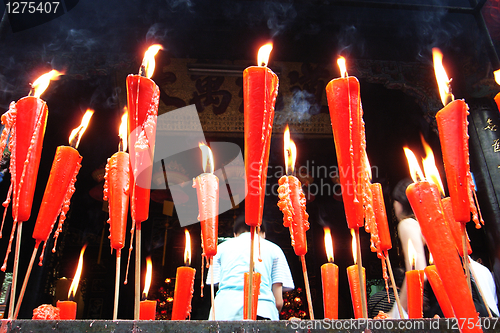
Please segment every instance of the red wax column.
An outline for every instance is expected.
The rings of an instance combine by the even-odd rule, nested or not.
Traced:
[[[470,190],[469,149],[468,145],[467,124],[468,107],[464,100],[455,100],[447,105],[436,114],[436,119],[438,127],[447,182],[453,209],[453,213],[456,221],[466,223],[470,221],[471,213],[471,205],[475,205],[471,201]]]
[[[451,200],[449,197],[441,199],[443,210],[443,214],[452,234],[455,244],[460,255],[463,257],[463,249],[462,236],[464,232],[465,224],[455,221]],[[467,251],[470,255],[472,251],[468,238],[466,238]]]
[[[157,302],[154,300],[145,300],[140,302],[140,320],[155,320]]]
[[[174,296],[171,320],[184,320],[190,315],[191,311],[191,303],[192,297],[194,290],[194,281],[196,269],[184,266],[177,268],[175,287],[174,292]]]
[[[125,152],[117,152],[109,159],[106,168],[104,192],[104,200],[109,200],[109,218],[108,223],[110,223],[110,240],[111,248],[116,250],[117,256],[119,256],[122,248],[124,247],[126,230],[129,196],[130,175],[129,168],[129,154]]]
[[[352,229],[358,229],[363,226],[364,220],[362,189],[362,170],[358,169],[363,165],[361,162],[361,139],[364,134],[362,130],[362,120],[361,116],[359,83],[356,77],[348,77],[331,80],[327,85],[326,90],[335,144],[337,158],[340,170],[340,179],[342,191],[342,196],[344,204],[348,227]]]
[[[465,275],[450,232],[446,224],[442,211],[440,195],[437,186],[426,181],[421,181],[410,185],[407,189],[406,193],[412,208],[420,225],[422,233],[433,256],[437,270],[441,278],[444,287],[452,305],[454,312],[456,318],[460,318],[474,323],[478,323],[478,315],[475,309],[471,294],[468,287]],[[464,325],[462,332],[482,332],[481,328],[475,325],[471,328]]]
[[[251,316],[252,316],[251,320],[256,320],[257,316],[258,297],[260,293],[261,274],[258,272],[254,272],[252,276],[253,276],[253,282],[252,303]],[[244,321],[248,319],[248,307],[249,273],[245,271],[244,276],[244,297],[243,316]]]
[[[411,270],[406,272],[407,292],[408,309],[408,313],[409,319],[414,319],[423,318],[423,294],[424,274],[424,270]]]
[[[454,316],[453,309],[447,294],[444,288],[443,283],[438,273],[435,265],[428,265],[424,270],[426,276],[432,288],[438,302],[443,313],[446,318],[453,318]]]
[[[324,315],[324,319],[338,319],[338,274],[339,276],[338,266],[332,263],[326,263],[321,266],[321,274],[323,295]]]
[[[348,267],[347,270],[349,284],[351,296],[355,319],[363,318],[362,303],[361,293],[366,289],[365,284],[366,279],[365,274],[365,269],[363,266],[362,271],[363,280],[362,285],[359,280],[358,265],[355,264]]]
[[[385,206],[382,190],[381,184],[377,183],[372,183],[370,187],[372,193],[373,203],[373,207],[375,215],[378,234],[379,240],[380,240],[379,251],[382,252],[390,250],[392,248],[392,244],[388,224]]]
[[[204,254],[208,259],[213,257],[217,252],[218,228],[219,193],[219,181],[218,177],[211,173],[204,173],[195,178],[192,185],[197,189],[197,193],[199,212],[198,218],[201,224],[202,244]]]
[[[260,226],[262,221],[262,217],[266,184],[270,146],[274,113],[275,103],[278,92],[278,87],[279,81],[277,75],[271,70],[264,66],[252,66],[245,69],[243,73],[244,126],[244,130],[245,144],[244,144],[246,184],[247,194],[245,198],[245,206],[251,208],[245,210],[245,222],[251,226]]]
[[[66,199],[74,193],[70,189],[70,185],[74,186],[74,182],[81,165],[82,158],[76,149],[68,146],[58,146],[56,152],[40,208],[32,235],[36,242],[35,248],[39,246],[41,242],[46,242],[60,213]]]
[[[60,319],[63,320],[72,320],[76,319],[77,305],[77,303],[73,301],[57,301],[57,306],[60,310]]]
[[[157,116],[160,94],[158,86],[149,78],[137,75],[129,75],[126,80],[127,88],[128,117],[129,121],[129,149],[133,174],[132,176],[131,197],[131,215],[133,220],[136,224],[137,229],[140,229],[140,223],[148,219],[149,212],[150,190],[155,142]]]
[[[292,245],[297,256],[301,256],[307,254],[307,243],[306,232],[309,228],[308,215],[306,211],[306,201],[304,193],[303,193],[300,181],[294,176],[288,176],[288,182],[290,190],[290,198],[293,209],[293,214],[292,221],[290,225],[292,240]]]

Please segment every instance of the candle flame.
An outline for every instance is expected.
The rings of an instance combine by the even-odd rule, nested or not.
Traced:
[[[288,125],[287,126],[284,133],[284,154],[285,162],[286,174],[292,174],[294,171],[297,154],[297,151],[295,143],[291,140],[290,135],[290,133]]]
[[[210,171],[213,175],[214,171],[214,161],[213,154],[211,150],[208,146],[203,143],[199,143],[199,147],[202,153],[202,164],[203,170],[205,173],[208,165]]]
[[[69,137],[69,142],[71,146],[74,141],[76,141],[73,148],[78,148],[82,135],[83,135],[87,128],[94,111],[90,109],[87,109],[87,110],[82,118],[81,124],[76,128],[72,130],[72,131]]]
[[[125,109],[124,107],[125,111],[121,118],[121,123],[119,129],[119,135],[120,139],[121,151],[126,151],[127,149],[127,144],[128,124],[128,112],[126,108]]]
[[[410,263],[412,270],[414,270],[416,266],[417,258],[417,254],[410,238],[408,241],[408,258],[409,256]]]
[[[422,161],[424,171],[426,179],[437,185],[440,192],[443,196],[445,195],[444,191],[444,187],[441,180],[439,172],[436,166],[433,152],[431,148],[424,139],[421,133],[421,140],[426,153],[426,157]]]
[[[268,43],[262,46],[261,46],[258,52],[257,58],[257,62],[258,66],[264,66],[264,67],[268,65],[270,54],[273,48],[273,44],[272,43]]]
[[[144,289],[143,293],[143,297],[146,298],[147,298],[151,284],[152,278],[152,263],[151,256],[148,256],[146,259],[146,272]]]
[[[500,69],[499,69],[495,71],[494,72],[494,77],[497,84],[500,85]]]
[[[328,262],[332,263],[334,262],[334,258],[333,243],[330,228],[326,227],[324,229],[324,238],[325,248],[328,260]]]
[[[68,293],[68,299],[72,300],[72,299],[76,294],[78,287],[82,270],[83,266],[83,257],[87,244],[85,244],[81,250],[77,267],[75,274]]]
[[[39,77],[33,82],[31,86],[32,88],[32,95],[35,97],[40,97],[47,88],[50,83],[51,80],[53,80],[59,76],[64,74],[56,70],[51,70],[51,71],[44,74]]]
[[[435,76],[437,81],[439,93],[444,106],[454,99],[451,90],[450,84],[451,80],[449,79],[447,74],[442,63],[443,56],[441,52],[438,48],[432,48],[433,55],[433,59]]]
[[[185,231],[185,246],[184,257],[184,261],[187,266],[190,266],[191,262],[191,247],[190,234],[188,230],[186,228]]]
[[[432,255],[433,254],[429,252],[429,265],[433,265],[434,264],[434,260]]]
[[[372,178],[371,166],[367,155],[366,152],[363,152],[366,172],[368,172],[367,173],[371,182]]]
[[[349,229],[351,230],[352,240],[352,252],[354,263],[355,266],[357,263],[357,245],[356,240],[355,233],[354,229]]]
[[[344,57],[340,56],[337,61],[337,65],[339,66],[341,77],[344,78],[348,76],[348,75],[346,67],[346,61]]]
[[[144,73],[147,78],[151,78],[154,72],[155,68],[155,56],[158,52],[160,50],[164,48],[162,46],[158,44],[153,44],[155,45],[150,46],[146,52],[145,53],[141,66],[141,71],[143,67],[144,69]]]
[[[413,181],[416,182],[424,179],[424,176],[422,172],[416,157],[412,151],[409,148],[405,147],[403,147],[408,162],[410,173],[410,175]]]

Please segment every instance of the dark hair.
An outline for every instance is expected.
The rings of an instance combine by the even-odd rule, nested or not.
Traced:
[[[233,231],[235,235],[238,235],[244,232],[249,232],[250,230],[250,226],[245,223],[245,218],[244,214],[241,214],[235,219],[233,227]],[[264,222],[263,222],[260,228],[262,232],[265,232],[265,226]]]
[[[410,217],[414,216],[414,212],[413,211],[406,195],[406,190],[409,185],[414,182],[412,180],[408,178],[403,178],[405,179],[400,180],[394,188],[392,192],[392,196],[393,200],[397,201],[402,204],[403,209],[403,213],[406,217]]]

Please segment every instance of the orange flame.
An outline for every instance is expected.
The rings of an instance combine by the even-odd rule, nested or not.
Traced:
[[[404,146],[404,151],[407,158],[411,177],[414,182],[420,181],[424,179],[424,176],[418,162],[416,157],[412,151],[408,148]]]
[[[146,272],[144,289],[143,293],[143,297],[146,298],[147,298],[151,284],[152,278],[152,263],[151,256],[148,256],[146,259]]]
[[[495,81],[499,86],[500,84],[500,69],[499,69],[495,71],[494,70],[494,75]]]
[[[273,48],[273,44],[272,43],[268,43],[262,46],[261,46],[258,52],[257,58],[257,62],[258,66],[264,66],[264,67],[268,65],[270,54]]]
[[[415,249],[412,243],[411,239],[408,239],[408,256],[410,261],[411,269],[414,270],[416,266],[417,256],[416,250]]]
[[[127,144],[128,124],[128,112],[126,108],[125,109],[124,107],[125,111],[121,118],[121,123],[119,128],[119,132],[120,142],[119,149],[121,145],[121,147],[120,151],[126,151],[127,149]]]
[[[357,263],[357,245],[356,240],[355,233],[354,229],[351,229],[352,240],[351,249],[352,247],[352,252],[354,263],[355,266]]]
[[[426,153],[426,157],[422,161],[424,171],[426,179],[437,185],[440,192],[444,197],[444,187],[441,180],[439,172],[436,166],[433,151],[424,139],[421,134],[421,140]]]
[[[79,258],[78,266],[76,271],[68,293],[68,299],[72,300],[72,299],[76,294],[78,287],[82,270],[83,266],[83,257],[87,244],[85,244],[81,250]]]
[[[148,78],[151,78],[154,72],[155,68],[155,56],[158,52],[160,50],[164,48],[162,46],[158,44],[153,44],[155,45],[150,46],[147,51],[146,51],[142,62],[141,67],[143,67],[145,72],[145,76]]]
[[[449,102],[454,100],[454,96],[451,92],[450,84],[451,80],[449,79],[445,70],[442,63],[443,56],[441,52],[438,48],[432,48],[433,55],[433,59],[435,76],[437,81],[439,92],[442,102],[445,107]]]
[[[324,240],[325,248],[328,260],[328,262],[333,263],[334,261],[334,257],[333,244],[330,228],[326,227],[324,229]]]
[[[347,70],[346,67],[346,61],[344,57],[340,56],[337,61],[338,66],[339,66],[341,77],[344,78],[348,76]]]
[[[51,80],[53,80],[59,76],[63,74],[64,73],[59,72],[56,70],[51,70],[51,71],[44,74],[39,77],[33,82],[31,86],[32,88],[32,95],[35,97],[40,97],[47,88]]]
[[[81,123],[77,128],[73,129],[69,137],[69,142],[71,146],[74,141],[76,141],[73,148],[78,148],[82,135],[83,135],[87,128],[94,111],[88,108],[82,119]]]
[[[284,154],[285,162],[286,174],[293,173],[294,171],[297,154],[297,149],[295,144],[292,139],[291,141],[290,134],[290,133],[288,125],[287,126],[284,133]]]
[[[185,231],[185,246],[184,257],[184,261],[187,266],[190,266],[191,262],[191,245],[190,234],[188,230],[186,228]]]
[[[203,143],[199,143],[199,148],[201,149],[202,153],[202,162],[203,170],[205,173],[208,165],[211,174],[215,173],[214,172],[214,161],[213,154],[211,150],[208,146]]]

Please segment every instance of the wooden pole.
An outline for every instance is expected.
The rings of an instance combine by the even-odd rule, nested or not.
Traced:
[[[398,292],[394,277],[393,272],[388,253],[389,252],[385,251],[385,257],[390,277],[392,286],[396,301],[400,317],[401,318],[405,318],[403,313],[403,309],[400,301]]]
[[[11,290],[9,304],[9,310],[8,319],[14,319],[14,313],[15,297],[17,285],[17,279],[19,264],[20,247],[22,231],[22,222],[17,222],[17,234],[15,251],[14,260],[13,274],[12,279]]]
[[[17,319],[17,318],[20,308],[24,295],[32,269],[37,253],[38,249],[36,245],[32,254],[28,268],[26,272],[22,287],[15,310],[13,319]]]
[[[140,302],[141,292],[140,287],[141,276],[140,272],[141,268],[141,229],[136,227],[136,244],[135,255],[136,253],[135,260],[135,290],[134,313],[134,320],[140,320]]]
[[[300,258],[301,258],[302,268],[304,279],[306,294],[306,296],[308,304],[309,315],[311,320],[314,320],[314,314],[312,305],[312,301],[309,283],[308,279],[307,268],[305,260],[305,255],[301,255]]]
[[[115,283],[115,288],[114,301],[113,320],[117,320],[118,310],[119,296],[120,278],[121,250],[116,250],[116,262]]]
[[[355,233],[357,249],[357,262],[359,279],[361,286],[361,296],[362,308],[363,318],[368,318],[367,312],[366,295],[366,284],[363,273],[362,259],[361,254],[360,239],[359,232],[359,228],[357,228],[356,230],[355,228]]]
[[[491,319],[493,317],[490,309],[486,301],[486,299],[482,290],[478,282],[478,280],[475,273],[473,268],[471,264],[470,266],[470,270],[475,282],[478,289],[480,295],[488,313],[488,315]],[[468,255],[464,260],[469,261]]]
[[[211,278],[211,297],[212,315],[212,320],[215,320],[215,312],[214,301],[215,295],[214,286],[214,282],[213,263],[213,258],[210,258],[210,266]],[[202,264],[203,266],[203,263]],[[202,278],[203,280],[203,277]]]
[[[249,273],[249,281],[248,286],[249,290],[248,295],[248,302],[247,317],[250,321],[252,317],[252,307],[253,281],[254,259],[254,241],[256,228],[253,226],[251,226],[250,229],[251,236],[250,251]]]

